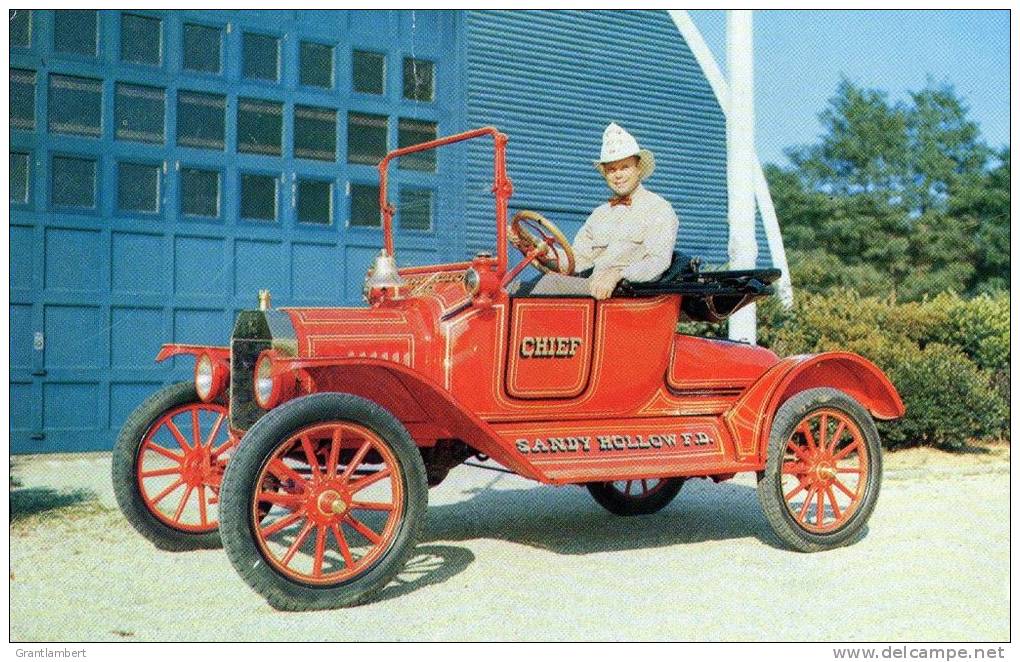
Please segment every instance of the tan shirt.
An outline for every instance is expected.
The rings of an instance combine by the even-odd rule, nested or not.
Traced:
[[[621,278],[634,282],[647,282],[658,277],[669,267],[678,231],[678,218],[669,202],[639,184],[631,196],[631,205],[612,206],[607,202],[595,209],[588,218],[574,239],[575,273],[593,267],[595,273],[611,269],[621,271]]]

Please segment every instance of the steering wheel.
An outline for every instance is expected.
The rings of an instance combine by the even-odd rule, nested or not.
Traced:
[[[573,273],[575,262],[574,252],[569,242],[557,226],[537,212],[524,210],[515,214],[508,227],[508,240],[526,257],[532,255],[532,262],[542,272],[569,275]],[[535,255],[536,249],[541,251]]]

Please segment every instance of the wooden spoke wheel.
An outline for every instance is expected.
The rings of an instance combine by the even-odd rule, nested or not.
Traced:
[[[427,488],[422,457],[400,422],[374,403],[348,394],[326,393],[299,398],[270,412],[250,428],[224,476],[221,532],[229,559],[244,579],[279,610],[305,610],[344,607],[367,601],[403,568],[424,522]]]
[[[759,479],[759,495],[770,523],[784,542],[801,551],[817,551],[853,542],[861,532],[875,504],[880,486],[881,468],[880,446],[877,431],[870,416],[856,401],[837,389],[821,388],[801,392],[782,405],[777,413],[773,426],[766,469]]]
[[[128,418],[115,445],[112,462],[114,490],[119,506],[131,524],[158,547],[170,550],[184,550],[219,546],[218,523],[219,488],[231,449],[237,444],[228,431],[226,405],[220,402],[204,403],[197,396],[192,383],[187,382],[168,386],[148,399]]]
[[[586,484],[587,488],[597,502],[612,513],[623,516],[642,515],[658,512],[672,501],[679,492],[684,482],[684,478],[650,478]]]

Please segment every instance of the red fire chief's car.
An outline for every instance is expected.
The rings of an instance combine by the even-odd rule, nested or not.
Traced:
[[[572,272],[571,246],[551,222],[530,211],[506,221],[512,187],[505,168],[506,136],[489,127],[393,151],[379,165],[384,248],[364,283],[368,308],[271,308],[265,295],[258,309],[239,314],[228,347],[165,345],[157,360],[181,353],[195,355],[195,381],[173,385],[153,395],[128,419],[115,447],[112,476],[119,504],[133,526],[160,548],[177,550],[222,545],[240,576],[278,609],[332,608],[366,602],[402,569],[424,525],[429,486],[440,484],[450,469],[474,457],[489,458],[516,474],[550,485],[584,485],[599,504],[618,516],[654,513],[670,503],[688,477],[730,478],[740,472],[756,472],[761,505],[777,536],[793,550],[819,551],[851,543],[860,536],[877,500],[881,475],[880,443],[873,419],[900,418],[905,409],[894,387],[876,366],[855,354],[840,352],[780,358],[765,348],[677,334],[680,317],[717,322],[769,290],[777,270],[701,272],[696,261],[678,257],[655,283],[621,283],[611,298],[534,295],[517,277],[529,263],[547,271]],[[390,161],[409,153],[480,137],[493,138],[496,250],[464,263],[397,269],[385,179]],[[525,256],[515,267],[508,263],[508,242]]]

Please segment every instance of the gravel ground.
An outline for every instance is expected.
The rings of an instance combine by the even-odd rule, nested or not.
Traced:
[[[582,489],[545,487],[508,475],[461,467],[431,493],[426,533],[406,571],[371,604],[348,610],[295,614],[277,613],[239,579],[221,550],[173,554],[156,550],[132,530],[116,508],[109,479],[109,455],[17,457],[14,472],[24,487],[12,492],[10,626],[11,641],[150,641],[609,640],[988,641],[1009,639],[1009,450],[984,456],[960,457],[929,452],[889,455],[882,493],[867,536],[854,546],[809,556],[781,549],[760,511],[750,475],[719,485],[691,480],[671,506],[653,516],[620,519],[603,512]],[[40,504],[59,507],[31,514]]]

